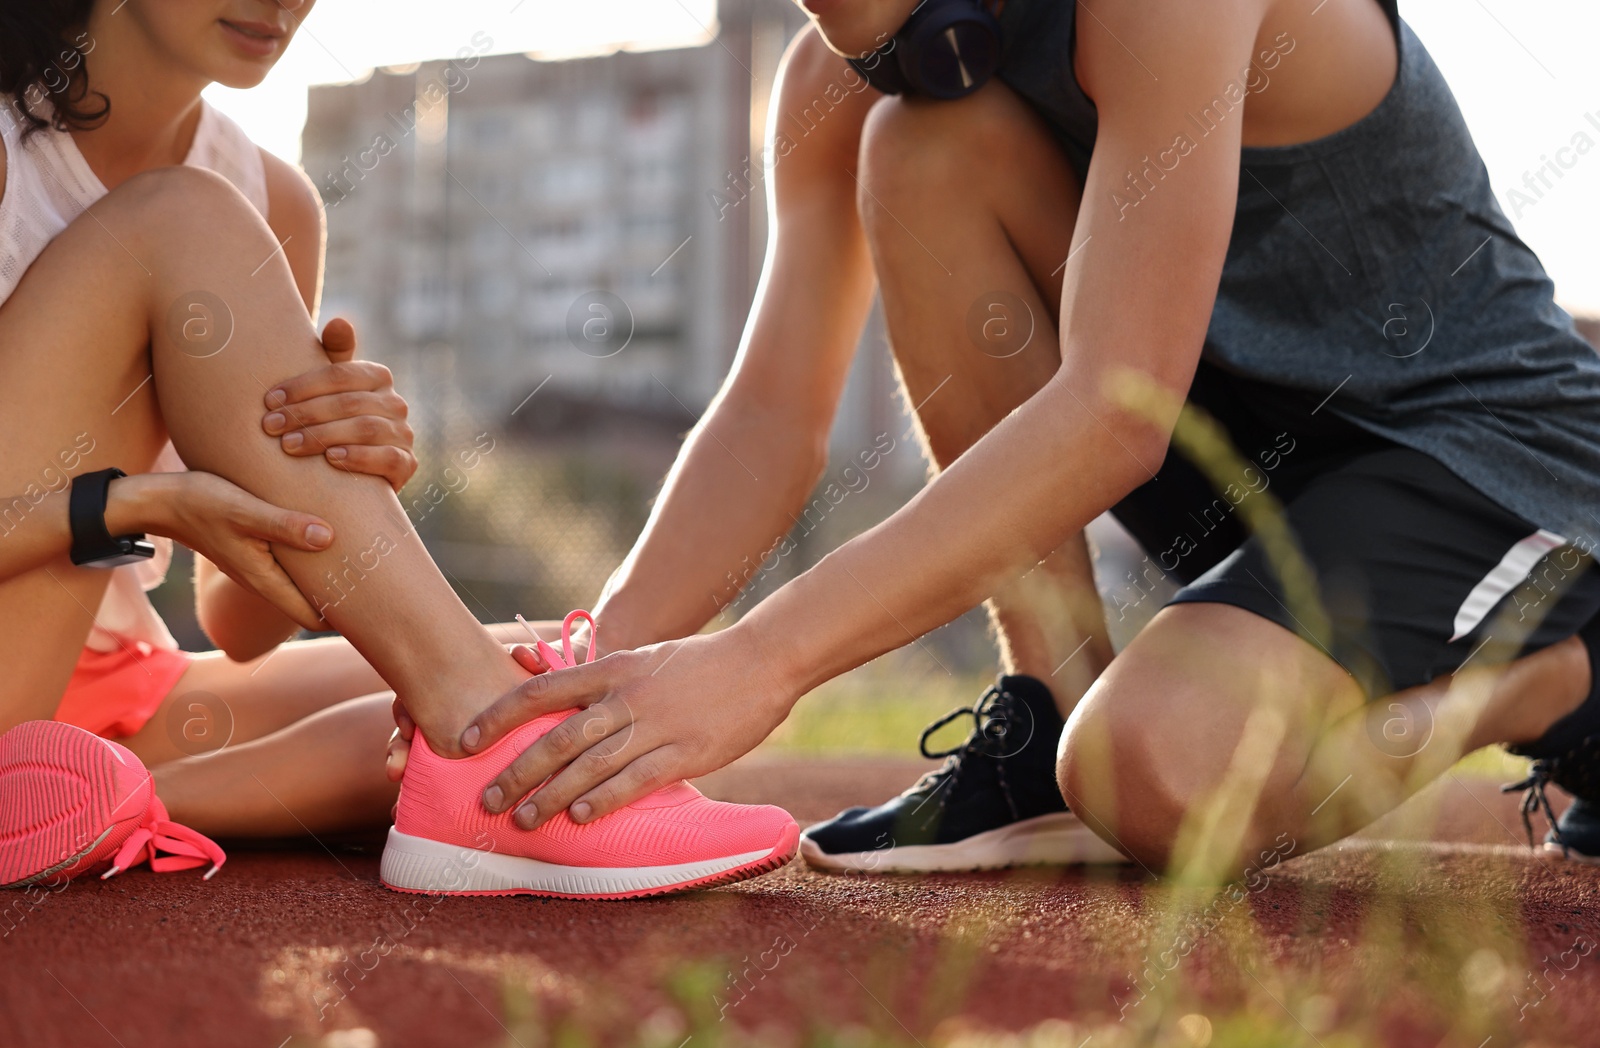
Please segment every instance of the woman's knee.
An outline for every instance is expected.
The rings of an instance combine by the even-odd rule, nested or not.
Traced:
[[[129,231],[136,239],[169,241],[176,237],[201,236],[214,241],[233,224],[241,222],[266,229],[263,219],[245,196],[229,180],[207,169],[187,166],[172,166],[141,172],[116,187],[94,206],[94,214],[77,221],[107,223]]]

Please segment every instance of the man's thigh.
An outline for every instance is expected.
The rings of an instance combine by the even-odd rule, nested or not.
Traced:
[[[1210,475],[1187,457],[1193,448],[1178,438],[1157,478],[1129,495],[1113,511],[1161,568],[1186,584],[1174,601],[1230,604],[1248,610],[1296,634],[1345,667],[1372,699],[1430,682],[1467,661],[1503,663],[1567,638],[1600,609],[1600,579],[1583,536],[1556,536],[1491,500],[1433,458],[1306,408],[1307,395],[1240,379],[1202,361],[1188,403],[1219,423],[1230,445],[1223,475]]]
[[[1037,115],[1003,84],[994,81],[970,97],[952,103],[887,98],[874,107],[864,132],[859,203],[879,280],[886,326],[907,400],[914,406],[932,459],[942,469],[1051,379],[1062,358],[1055,319],[1059,309],[1062,265],[1072,246],[1079,198],[1078,178]]]
[[[1392,447],[1359,456],[1306,484],[1282,509],[1284,531],[1293,544],[1274,543],[1260,532],[1174,597],[1174,602],[1224,603],[1247,609],[1291,632],[1344,667],[1370,700],[1427,684],[1464,666],[1506,663],[1571,636],[1600,610],[1600,578],[1586,552],[1491,501],[1431,457],[1405,447]]]

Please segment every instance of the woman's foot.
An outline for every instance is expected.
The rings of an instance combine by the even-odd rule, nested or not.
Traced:
[[[156,872],[208,867],[207,879],[225,863],[223,850],[203,835],[170,821],[143,763],[129,749],[76,727],[53,721],[29,721],[0,736],[0,887],[13,888],[74,877],[110,863],[102,877],[109,877],[148,860]]]
[[[535,719],[504,738],[487,752],[459,760],[447,760],[433,753],[420,733],[413,742],[396,814],[380,867],[384,884],[398,890],[434,894],[536,895],[618,899],[669,893],[740,881],[780,867],[794,856],[798,841],[798,825],[781,807],[734,805],[708,799],[685,781],[668,786],[623,809],[585,824],[574,823],[564,811],[532,832],[516,827],[509,812],[493,815],[481,806],[483,787],[521,752],[576,710]]]
[[[486,752],[450,761],[433,752],[420,731],[414,738],[381,867],[382,882],[396,890],[436,894],[537,895],[618,899],[671,893],[743,880],[780,867],[794,857],[799,835],[797,823],[780,807],[729,804],[708,799],[685,781],[667,786],[625,808],[585,824],[575,823],[564,811],[531,832],[515,826],[510,812],[494,815],[481,806],[482,791],[512,760],[576,710],[543,716],[515,730]],[[562,651],[538,640],[539,654],[554,671],[575,665],[570,631],[576,619],[590,619],[586,612],[572,612],[563,624]],[[591,637],[589,661],[595,656]]]

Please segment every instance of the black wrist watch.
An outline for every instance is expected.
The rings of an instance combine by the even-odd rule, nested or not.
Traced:
[[[127,476],[122,470],[112,468],[78,476],[73,479],[69,499],[69,518],[72,537],[71,560],[77,566],[100,569],[108,569],[154,557],[155,549],[142,533],[118,536],[110,536],[105,521],[109,485],[113,480]]]

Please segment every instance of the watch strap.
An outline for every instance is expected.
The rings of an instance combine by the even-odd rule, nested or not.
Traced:
[[[127,475],[119,469],[109,468],[73,478],[69,498],[69,521],[72,537],[71,560],[76,565],[86,567],[111,567],[151,557],[155,550],[142,533],[113,537],[108,531],[105,518],[110,483]]]

